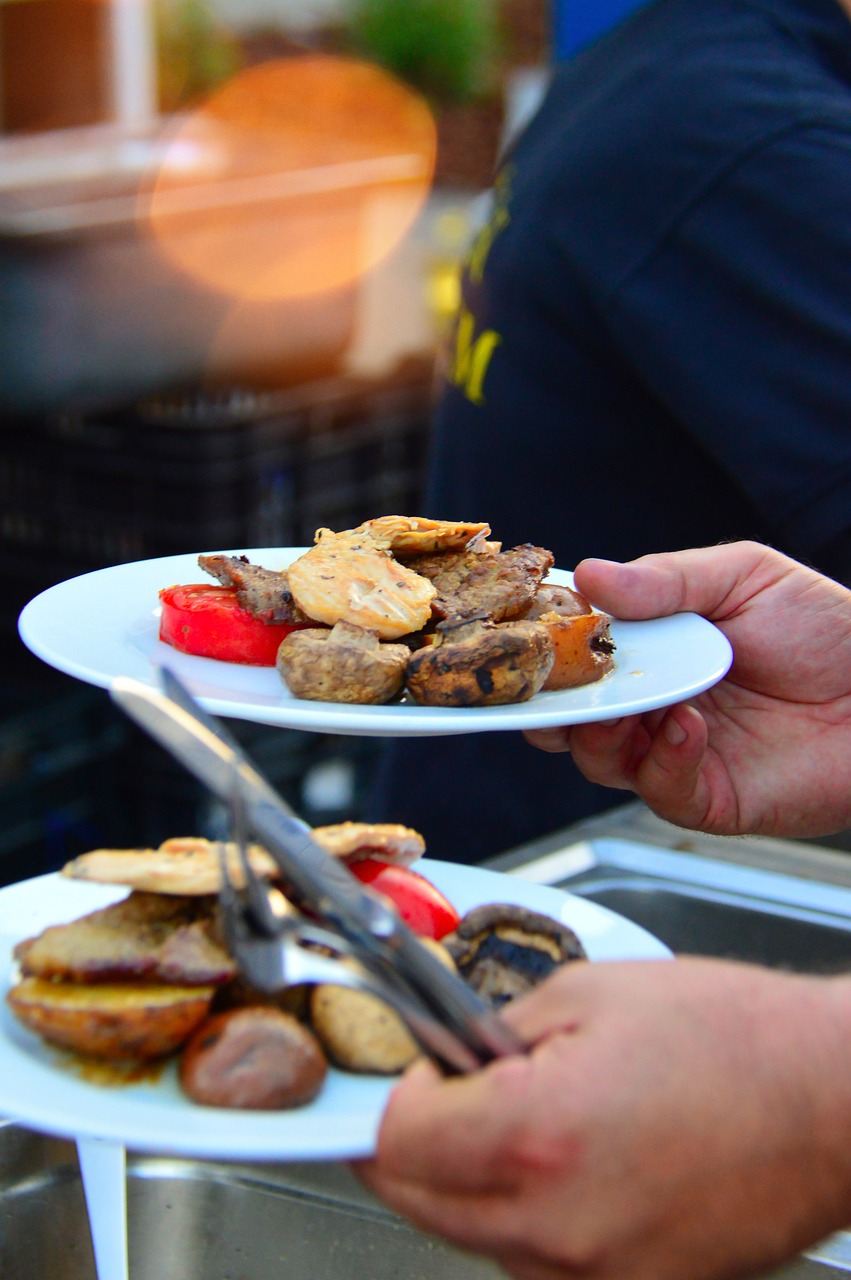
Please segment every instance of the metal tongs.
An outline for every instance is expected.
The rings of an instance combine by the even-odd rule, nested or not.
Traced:
[[[446,1073],[467,1073],[498,1057],[523,1051],[521,1042],[493,1009],[416,937],[386,898],[360,883],[344,864],[326,852],[313,838],[309,826],[293,812],[220,723],[202,708],[169,668],[159,668],[162,691],[131,678],[116,677],[109,690],[114,701],[230,808],[232,846],[219,848],[222,871],[221,907],[228,945],[243,974],[259,989],[273,992],[294,984],[324,982],[354,987],[382,998],[398,1012],[421,1047]],[[276,861],[283,893],[259,878],[251,866],[248,851],[248,834],[252,831]]]

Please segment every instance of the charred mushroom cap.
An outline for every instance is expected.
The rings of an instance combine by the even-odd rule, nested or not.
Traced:
[[[494,904],[473,909],[462,920],[454,932],[442,941],[453,958],[460,973],[477,992],[496,1005],[501,1005],[533,988],[564,963],[588,957],[578,937],[571,929],[547,916],[513,904]]]
[[[379,642],[376,633],[341,620],[330,629],[310,628],[294,632],[285,638],[278,651],[276,666],[291,692],[297,697],[312,700],[364,704],[386,703],[398,693],[404,682],[410,652],[406,645]]]
[[[554,663],[554,649],[546,628],[540,623],[525,621],[495,623],[487,619],[478,618],[467,620],[448,620],[439,624],[432,644],[414,653],[410,659],[407,678],[408,691],[418,704],[433,706],[487,706],[526,701],[541,689]]]

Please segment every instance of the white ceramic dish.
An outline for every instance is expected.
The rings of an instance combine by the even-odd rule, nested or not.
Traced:
[[[5,1003],[0,1018],[0,1113],[35,1130],[67,1138],[94,1138],[119,1143],[136,1150],[223,1159],[278,1160],[350,1159],[372,1152],[380,1118],[393,1081],[379,1077],[350,1075],[332,1070],[320,1097],[310,1106],[288,1112],[256,1113],[206,1108],[189,1103],[181,1092],[172,1066],[156,1081],[122,1086],[97,1085],[77,1074],[72,1056],[51,1048],[17,1022]],[[575,929],[592,960],[663,958],[671,954],[663,944],[641,928],[603,908],[557,890],[479,868],[423,860],[418,866],[462,912],[486,902],[509,901],[552,915]],[[75,882],[52,874],[0,889],[0,952],[4,993],[14,979],[13,946],[51,924],[69,921],[123,896],[126,889]]]
[[[274,669],[247,667],[181,654],[159,640],[158,590],[169,585],[205,580],[194,553],[131,563],[100,570],[57,584],[31,601],[20,614],[19,631],[26,645],[43,661],[83,681],[106,688],[119,674],[154,684],[156,666],[170,665],[206,709],[216,714],[288,728],[335,734],[370,736],[420,736],[531,728],[609,719],[670,705],[704,691],[723,677],[733,659],[728,641],[716,627],[692,613],[643,622],[615,622],[611,630],[617,646],[615,670],[598,683],[567,691],[541,693],[529,701],[502,707],[441,709],[405,703],[383,706],[359,706],[305,701],[292,696]],[[283,568],[306,549],[260,549],[233,552],[270,568]],[[565,571],[552,570],[549,581],[571,584],[573,576]]]

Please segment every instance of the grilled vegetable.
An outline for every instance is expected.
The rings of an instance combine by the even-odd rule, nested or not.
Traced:
[[[238,664],[273,667],[280,644],[299,624],[266,622],[252,614],[238,602],[236,588],[204,584],[188,584],[168,587],[160,591],[161,613],[159,638],[182,652]]]
[[[182,1045],[208,1014],[215,988],[171,985],[113,984],[83,984],[55,982],[27,976],[8,992],[7,1001],[17,1018],[26,1026],[51,1043],[88,1056],[110,1059],[149,1059],[169,1055]]]
[[[179,1076],[182,1088],[192,1100],[202,1105],[257,1110],[280,1110],[305,1105],[314,1099],[323,1085],[327,1072],[327,1062],[314,1035],[292,1015],[268,1006],[250,1006],[221,1013],[210,1018],[198,1029],[183,1051],[179,1066]]]

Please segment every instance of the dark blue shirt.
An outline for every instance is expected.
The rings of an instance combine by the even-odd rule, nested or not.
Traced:
[[[505,546],[528,541],[547,546],[564,569],[588,555],[624,559],[650,552],[754,536],[851,582],[851,22],[835,0],[657,0],[556,73],[546,101],[501,168],[490,218],[470,253],[460,314],[447,359],[447,387],[437,418],[428,515],[489,522]],[[432,854],[474,861],[622,801],[622,795],[585,784],[566,758],[545,757],[518,737],[485,734],[486,743],[463,739],[391,746],[376,812],[421,826]]]
[[[819,563],[819,550],[851,530],[851,23],[834,0],[660,0],[559,72],[544,105],[501,171],[492,217],[473,251],[437,431],[431,514],[490,521],[498,538],[547,544],[568,569],[584,555],[623,556],[752,535]]]

